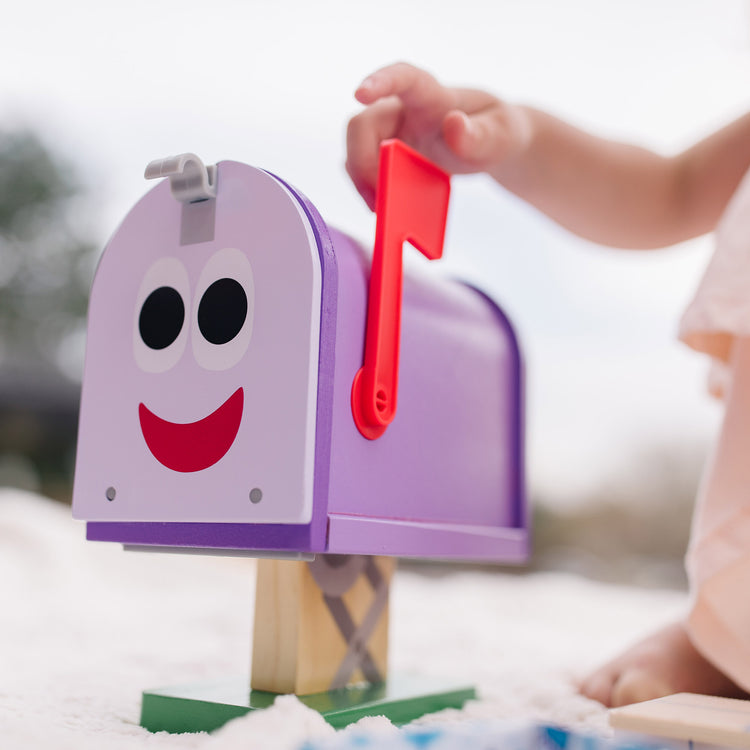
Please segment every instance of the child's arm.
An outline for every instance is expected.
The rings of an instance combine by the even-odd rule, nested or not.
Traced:
[[[662,247],[712,230],[745,171],[750,167],[750,114],[675,157],[664,157],[644,149],[598,138],[577,129],[541,111],[504,102],[485,92],[444,87],[427,73],[402,62],[375,72],[356,90],[357,99],[368,107],[349,122],[347,170],[368,204],[373,206],[378,144],[384,138],[399,137],[451,172],[487,172],[499,183],[580,236],[609,245],[635,248]]]

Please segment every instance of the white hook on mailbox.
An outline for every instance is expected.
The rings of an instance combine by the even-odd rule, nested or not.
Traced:
[[[206,166],[199,157],[191,153],[176,155],[152,161],[147,165],[144,175],[146,179],[152,179],[169,176],[172,195],[179,201],[185,203],[194,203],[207,200],[216,197],[216,165]]]

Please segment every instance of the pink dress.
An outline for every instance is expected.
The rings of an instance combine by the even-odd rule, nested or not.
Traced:
[[[680,336],[688,345],[711,356],[714,360],[709,389],[725,399],[726,409],[722,429],[701,483],[687,558],[687,566],[691,587],[691,609],[688,619],[688,629],[692,642],[705,657],[746,691],[750,691],[750,172],[740,184],[717,228],[715,251],[693,301],[686,310],[681,323]]]

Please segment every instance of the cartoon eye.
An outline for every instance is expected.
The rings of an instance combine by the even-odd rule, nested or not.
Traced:
[[[225,370],[238,363],[247,349],[252,332],[254,297],[253,275],[249,260],[239,249],[225,248],[211,257],[202,271],[196,291],[195,300],[196,317],[193,324],[192,337],[193,348],[196,361],[207,370]]]
[[[217,345],[226,344],[239,334],[246,319],[248,306],[246,293],[239,282],[231,278],[222,278],[212,283],[206,290],[201,298],[198,310],[198,324],[203,337],[211,343]]]
[[[142,339],[149,348],[159,350],[166,348],[176,340],[184,323],[185,311],[183,300],[178,291],[172,287],[162,286],[150,293],[141,307],[139,319],[139,331]]]
[[[150,267],[145,275],[136,299],[136,316],[133,341],[135,359],[140,368],[147,372],[156,373],[166,371],[176,364],[184,351],[187,339],[187,327],[185,321],[187,314],[185,300],[189,300],[189,281],[187,272],[183,264],[175,258],[162,258]]]

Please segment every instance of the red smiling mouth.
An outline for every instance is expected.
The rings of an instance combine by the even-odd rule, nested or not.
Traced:
[[[143,403],[139,403],[139,416],[142,433],[148,447],[155,458],[163,465],[172,470],[182,472],[195,472],[208,468],[220,460],[227,452],[233,443],[238,431],[242,416],[244,399],[243,389],[240,387],[220,406],[213,412],[201,420],[187,424],[169,422],[153,414]]]

